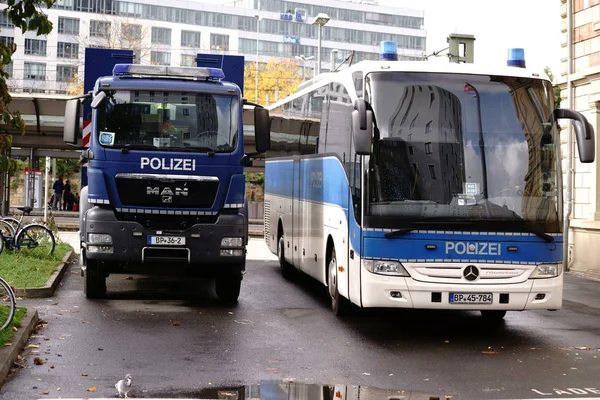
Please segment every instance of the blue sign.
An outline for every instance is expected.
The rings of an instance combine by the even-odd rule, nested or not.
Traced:
[[[292,21],[294,20],[294,15],[290,13],[280,13],[280,18],[281,20]]]
[[[300,43],[300,39],[299,37],[291,36],[283,36],[283,42],[286,43],[296,44],[299,45]]]
[[[306,21],[306,18],[307,10],[305,9],[296,8],[292,14],[292,12],[280,13],[280,18],[281,20],[290,21],[300,22],[302,23]]]

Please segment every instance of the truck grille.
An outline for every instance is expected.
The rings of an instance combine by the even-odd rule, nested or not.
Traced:
[[[118,193],[121,203],[126,206],[153,207],[178,208],[211,208],[216,197],[219,185],[218,177],[190,176],[144,174],[116,174],[116,184]]]

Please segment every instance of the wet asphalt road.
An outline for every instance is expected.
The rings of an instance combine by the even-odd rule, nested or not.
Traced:
[[[108,283],[110,299],[89,301],[84,298],[78,264],[72,265],[54,299],[21,300],[21,304],[35,306],[47,325],[29,341],[40,348],[25,350],[22,366],[15,371],[0,391],[1,399],[74,398],[115,397],[114,384],[127,373],[132,373],[136,388],[135,397],[197,397],[200,388],[252,384],[265,380],[291,380],[311,383],[368,385],[382,388],[412,390],[447,395],[460,399],[577,398],[600,396],[600,309],[568,303],[560,312],[509,312],[503,324],[484,323],[478,313],[458,312],[360,310],[355,316],[339,319],[332,315],[324,289],[308,278],[300,277],[290,283],[281,277],[276,261],[249,261],[238,305],[233,307],[218,305],[211,282],[182,282],[135,276],[130,281],[123,275],[110,276]],[[33,365],[33,351],[48,361],[43,365]],[[586,345],[592,349],[575,349]],[[96,392],[87,391],[94,385]]]

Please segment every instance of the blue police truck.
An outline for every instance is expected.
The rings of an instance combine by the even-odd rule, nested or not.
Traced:
[[[80,139],[82,120],[90,134],[79,146],[85,166],[81,180],[88,185],[82,190],[80,228],[84,291],[87,298],[103,297],[107,292],[106,279],[112,273],[161,274],[215,278],[217,297],[226,302],[237,301],[245,268],[248,225],[244,167],[250,165],[252,157],[267,150],[269,145],[269,119],[267,110],[258,106],[254,107],[254,153],[245,152],[242,114],[245,102],[242,96],[243,74],[243,57],[198,55],[199,64],[214,65],[201,67],[179,67],[133,64],[131,51],[101,49],[86,49],[85,95],[68,101],[65,112],[64,142],[77,145]],[[229,68],[233,63],[239,68]]]

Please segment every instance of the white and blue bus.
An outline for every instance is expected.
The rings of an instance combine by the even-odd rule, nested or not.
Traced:
[[[479,310],[484,317],[502,319],[507,310],[558,309],[562,306],[563,274],[563,208],[559,118],[573,119],[581,163],[594,161],[594,130],[584,117],[575,111],[554,108],[554,93],[551,82],[523,68],[507,67],[484,69],[468,64],[395,61],[393,52],[379,61],[364,61],[338,72],[325,73],[301,85],[296,93],[268,107],[271,120],[271,149],[267,154],[265,170],[265,242],[278,259],[285,277],[300,270],[327,286],[336,315],[346,313],[353,304],[360,307],[394,307],[465,310]]]

